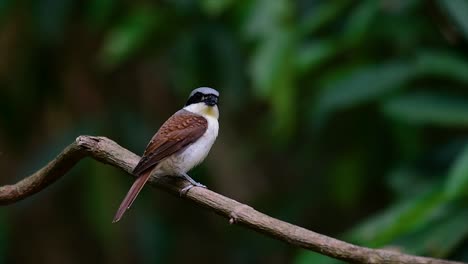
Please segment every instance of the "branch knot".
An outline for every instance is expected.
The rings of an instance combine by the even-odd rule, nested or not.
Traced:
[[[242,213],[246,213],[246,211],[250,210],[254,210],[253,208],[249,206],[244,204],[239,204],[241,205],[237,205],[229,214],[229,224],[234,224],[238,222]]]

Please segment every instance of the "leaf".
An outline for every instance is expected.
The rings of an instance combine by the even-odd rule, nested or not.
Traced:
[[[373,247],[381,247],[386,245],[393,240],[402,235],[420,226],[422,226],[434,216],[445,200],[443,194],[436,184],[427,190],[415,194],[409,199],[397,203],[383,212],[374,216],[349,232],[346,237],[357,243]]]
[[[413,124],[424,125],[455,126],[468,127],[468,100],[446,95],[431,93],[415,93],[413,94],[408,94],[392,98],[385,102],[382,107],[383,112],[390,117],[396,120],[406,122]]]
[[[452,199],[464,195],[468,194],[468,143],[462,152],[458,156],[451,168],[450,167],[448,178],[446,183],[445,190],[447,197]]]
[[[300,35],[312,34],[323,27],[329,24],[340,17],[340,14],[345,11],[347,7],[351,1],[347,0],[342,0],[340,1],[335,1],[332,3],[324,3],[319,6],[310,9],[309,13],[299,23],[299,29]]]
[[[468,41],[468,1],[464,0],[439,0],[438,2],[441,7],[446,10],[449,14],[451,19],[456,23]]]
[[[419,75],[430,77],[440,77],[462,82],[464,83],[468,83],[468,58],[464,57],[459,54],[450,53],[445,51],[440,51],[434,50],[432,51],[426,51],[419,54],[416,60],[416,68]]]
[[[407,199],[413,196],[413,189],[423,186],[427,185],[427,176],[417,169],[409,166],[399,166],[392,169],[386,176],[386,182],[389,188],[393,194],[401,199]],[[410,135],[408,139],[399,139],[398,145],[401,145],[401,148],[406,148],[408,144],[419,144],[412,141],[417,141],[415,135]],[[406,160],[415,160],[421,154],[412,156],[411,158],[406,158]],[[405,131],[403,132],[398,132],[398,131],[394,134],[401,134],[398,136],[396,136],[401,138]],[[404,154],[405,150],[399,152]],[[415,147],[410,146],[411,149]]]
[[[357,43],[365,41],[365,37],[364,36],[372,25],[372,21],[373,22],[377,16],[380,9],[378,1],[362,1],[351,13],[350,17],[347,22],[344,32],[343,40],[351,45],[356,45]]]
[[[267,97],[282,78],[285,70],[289,67],[288,62],[294,43],[294,37],[290,31],[280,30],[261,43],[253,57],[251,63],[251,69],[253,82],[256,95],[263,98]]]
[[[279,139],[285,139],[290,137],[295,128],[295,114],[294,102],[296,97],[295,84],[294,86],[295,77],[293,53],[297,45],[297,38],[296,33],[290,22],[290,17],[292,9],[292,2],[284,0],[275,1],[259,0],[252,5],[245,29],[245,34],[248,39],[258,41],[257,47],[250,62],[251,75],[255,94],[257,97],[270,100],[274,122],[269,122],[272,126],[272,134]]]
[[[126,17],[122,23],[112,29],[105,40],[101,51],[100,58],[101,65],[105,68],[113,68],[127,59],[142,46],[145,40],[149,37],[150,33],[155,27],[161,19],[160,13],[148,8],[140,8],[135,10],[134,10]]]
[[[243,36],[248,40],[260,40],[264,38],[270,38],[278,32],[282,30],[281,28],[291,14],[292,10],[292,5],[290,1],[282,0],[271,1],[269,0],[259,0],[253,2],[248,13],[247,17],[244,22],[243,29]]]
[[[405,249],[405,252],[418,255],[427,255],[438,258],[444,258],[449,256],[464,240],[468,235],[468,225],[465,223],[468,218],[468,210],[466,207],[450,206],[438,217],[420,229],[410,233],[393,242]]]
[[[296,116],[294,104],[296,96],[296,86],[294,85],[295,75],[293,64],[292,53],[296,44],[294,33],[285,29],[271,36],[271,39],[262,42],[262,45],[254,56],[251,64],[254,87],[257,96],[261,98],[270,100],[275,122],[270,122],[273,126],[273,134],[280,136],[284,139],[289,137],[295,129],[295,116]]]
[[[204,0],[199,2],[202,8],[206,13],[210,15],[217,16],[219,15],[225,10],[234,4],[234,0]]]
[[[315,111],[319,113],[325,113],[351,107],[377,99],[394,91],[399,89],[412,77],[414,72],[411,66],[405,63],[394,62],[385,64],[368,66],[361,67],[350,72],[345,76],[341,78],[337,78],[327,82],[322,89],[322,91],[319,95],[317,105]]]
[[[291,88],[291,84],[289,80],[289,76],[292,71],[290,68],[292,63],[291,56],[296,44],[296,38],[295,33],[287,20],[292,8],[291,3],[285,0],[276,1],[272,2],[267,0],[258,0],[251,8],[251,12],[248,18],[245,30],[245,34],[248,38],[258,41],[257,47],[250,62],[251,75],[255,92],[258,97],[265,98],[272,96],[274,91]]]
[[[314,42],[303,45],[296,50],[295,62],[298,73],[303,73],[314,70],[331,58],[336,54],[339,50],[337,43],[333,40],[315,40]]]
[[[323,264],[340,264],[345,263],[345,262],[317,253],[306,250],[300,250],[294,260],[294,264],[314,264],[318,263]]]

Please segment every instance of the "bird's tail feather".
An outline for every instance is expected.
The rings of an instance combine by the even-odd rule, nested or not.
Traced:
[[[137,178],[133,184],[125,197],[122,202],[114,217],[113,222],[114,223],[118,222],[126,211],[128,209],[129,209],[143,187],[148,180],[151,174],[151,170],[149,170]]]

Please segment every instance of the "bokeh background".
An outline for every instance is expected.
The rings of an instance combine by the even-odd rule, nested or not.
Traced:
[[[43,166],[78,136],[85,134],[106,136],[140,155],[150,138],[166,118],[181,107],[192,89],[201,86],[214,87],[221,92],[220,136],[205,163],[190,173],[193,177],[215,191],[252,206],[270,215],[315,231],[364,246],[389,248],[413,254],[468,261],[468,1],[464,0],[239,0],[162,0],[158,1],[68,0],[0,0],[0,184],[14,183]],[[132,182],[131,178],[114,168],[86,159],[48,189],[23,201],[0,209],[0,263],[283,263],[306,264],[339,262],[282,243],[236,226],[208,211],[156,189],[145,188],[132,209],[119,224],[111,224],[113,215]]]

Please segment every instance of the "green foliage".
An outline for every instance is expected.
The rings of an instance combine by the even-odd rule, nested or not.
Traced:
[[[298,48],[297,49],[295,59],[296,57],[296,64],[297,70],[301,75],[311,70],[315,70],[322,65],[328,60],[334,56],[339,52],[339,48],[335,41],[329,40],[316,40],[311,43],[307,43]]]
[[[354,45],[362,42],[365,38],[371,27],[373,21],[377,18],[379,9],[377,1],[361,1],[361,3],[355,7],[351,13],[346,25],[344,32],[344,36],[342,38],[344,42]]]
[[[468,4],[466,1],[462,0],[438,0],[439,4],[448,12],[450,16],[449,17],[454,20],[466,38],[468,39],[468,16],[466,15],[468,12]]]
[[[295,92],[295,75],[293,55],[296,48],[297,39],[296,32],[293,28],[290,19],[292,6],[290,1],[283,0],[273,2],[265,0],[259,1],[252,8],[251,15],[248,19],[246,32],[249,37],[258,41],[259,46],[252,56],[251,69],[253,87],[257,95],[261,98],[270,98],[272,107],[273,117],[277,122],[272,127],[276,133],[287,137],[291,136],[295,128],[295,118],[294,103],[296,99]]]
[[[322,2],[319,6],[309,9],[309,13],[306,14],[301,23],[299,29],[302,34],[311,34],[333,22],[334,21],[339,18],[339,17],[351,1],[347,0],[339,0],[332,4]]]
[[[317,98],[317,112],[321,113],[335,111],[351,107],[374,100],[387,95],[396,90],[401,89],[404,84],[409,80],[413,73],[412,69],[407,64],[399,62],[392,62],[387,64],[358,67],[348,72],[336,75],[325,81],[323,91]]]
[[[235,0],[201,0],[200,3],[203,9],[207,14],[212,15],[219,15],[228,8],[233,5],[234,1]]]
[[[312,263],[329,264],[340,264],[344,263],[344,262],[325,256],[320,254],[308,251],[301,251],[298,255],[296,259],[295,264],[308,264]]]
[[[408,234],[400,238],[397,242],[401,248],[404,248],[409,254],[428,254],[435,257],[442,258],[446,258],[465,238],[468,234],[468,228],[466,224],[466,220],[468,216],[468,209],[458,206],[454,206],[450,208],[444,208],[443,214],[439,214],[437,218],[434,219],[429,223],[413,230]]]
[[[418,56],[416,60],[416,70],[420,76],[425,77],[432,77],[444,79],[445,78],[452,81],[457,81],[463,83],[468,83],[468,63],[465,58],[459,54],[455,54],[444,51],[422,51]]]
[[[413,124],[424,124],[444,126],[455,126],[468,127],[468,100],[461,99],[457,97],[444,95],[435,93],[419,93],[417,94],[406,94],[390,99],[383,104],[383,109],[384,113],[397,120],[407,122]]]
[[[112,68],[124,62],[140,48],[143,46],[145,40],[147,40],[154,27],[157,26],[161,15],[158,10],[146,7],[139,7],[130,12],[123,20],[123,21],[112,29],[106,38],[101,52],[100,59],[102,66],[106,68]]]
[[[448,177],[445,189],[447,196],[451,198],[466,197],[468,193],[468,144],[459,155],[450,169],[448,175]]]
[[[374,247],[383,247],[390,244],[400,236],[425,225],[432,217],[436,216],[443,203],[443,192],[437,186],[433,186],[428,190],[421,193],[415,194],[411,197],[400,202],[391,207],[351,230],[346,236],[358,243],[362,243]]]

